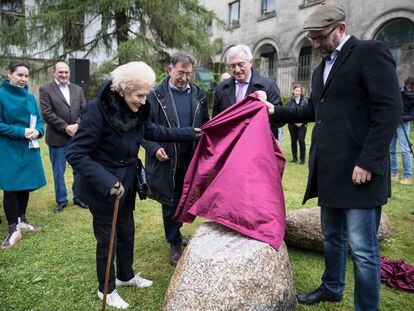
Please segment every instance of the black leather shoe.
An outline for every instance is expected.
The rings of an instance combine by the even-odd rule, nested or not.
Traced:
[[[55,213],[59,213],[63,211],[63,210],[67,205],[67,203],[60,203],[62,204],[58,204],[56,208],[54,210]]]
[[[189,239],[184,237],[182,237],[181,244],[181,246],[186,247],[188,245]]]
[[[298,294],[297,297],[299,303],[302,304],[311,305],[326,301],[333,302],[337,302],[341,301],[341,297],[326,290],[321,286],[309,293]]]
[[[304,160],[300,160],[300,164],[303,165],[305,164],[305,161]]]
[[[178,244],[170,243],[170,248],[171,246],[170,253],[170,261],[171,265],[176,266],[182,254],[181,245],[182,244]]]
[[[73,204],[79,206],[81,208],[85,209],[89,209],[89,206],[86,204],[78,200],[73,200]]]

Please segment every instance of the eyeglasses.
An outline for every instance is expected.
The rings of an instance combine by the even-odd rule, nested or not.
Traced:
[[[176,75],[178,76],[176,77],[183,78],[185,75],[187,78],[191,78],[190,79],[194,77],[192,76],[194,76],[192,72],[177,71]]]
[[[331,34],[338,26],[337,24],[328,34],[316,37],[311,37],[309,34],[306,36],[308,40],[312,43],[316,41],[317,41],[321,44],[326,43],[328,38]]]

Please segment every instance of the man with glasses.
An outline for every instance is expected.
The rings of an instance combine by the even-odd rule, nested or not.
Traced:
[[[77,131],[81,119],[80,117],[86,103],[83,90],[80,86],[70,83],[70,70],[68,65],[64,62],[57,62],[53,68],[53,73],[54,81],[39,88],[40,105],[43,118],[47,124],[46,135],[46,142],[49,147],[50,159],[52,164],[55,194],[57,205],[54,211],[56,213],[62,212],[68,203],[66,187],[64,177],[66,166],[66,157],[68,144]],[[77,198],[75,193],[73,193],[73,203],[79,207],[87,209],[89,207]],[[76,173],[72,172],[75,180]]]
[[[355,287],[354,302],[356,310],[378,310],[380,298],[380,253],[376,236],[381,216],[381,208],[390,196],[389,146],[394,132],[401,117],[402,107],[394,61],[388,49],[383,43],[371,40],[363,41],[346,34],[345,12],[342,6],[329,1],[319,5],[306,20],[303,29],[307,31],[313,47],[323,60],[315,69],[312,76],[312,91],[308,106],[304,107],[270,107],[271,120],[278,122],[315,122],[310,151],[308,183],[303,204],[310,198],[318,197],[318,204],[321,208],[321,224],[324,240],[325,269],[320,286],[312,292],[298,295],[298,302],[304,304],[314,304],[325,301],[337,302],[342,299],[345,282],[346,264],[350,247],[354,268]]]
[[[225,80],[218,85],[215,90],[213,111],[212,116],[215,116],[233,104],[241,100],[249,94],[259,90],[265,92],[267,96],[267,100],[274,105],[281,106],[282,104],[279,90],[275,82],[260,75],[257,71],[252,68],[252,63],[253,57],[250,48],[245,45],[236,45],[228,50],[226,54],[226,63],[232,76],[230,79]],[[276,140],[278,137],[278,128],[281,124],[274,124],[271,128]]]
[[[182,224],[174,220],[173,216],[182,193],[184,177],[192,157],[195,147],[194,143],[163,143],[144,141],[142,145],[146,151],[146,165],[147,179],[150,190],[149,196],[162,204],[163,221],[166,239],[170,246],[170,264],[176,265],[182,253],[181,245],[186,246],[187,240],[182,237],[180,230]],[[147,99],[151,106],[151,122],[168,127],[194,127],[199,128],[209,120],[207,99],[204,90],[190,82],[193,74],[194,59],[189,53],[179,52],[174,54],[167,69],[169,76],[151,92]]]

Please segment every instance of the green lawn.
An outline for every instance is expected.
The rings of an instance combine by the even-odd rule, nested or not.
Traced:
[[[42,226],[42,232],[37,234],[27,233],[19,244],[9,250],[0,250],[0,310],[100,310],[101,303],[96,296],[97,284],[95,270],[95,243],[92,230],[91,217],[88,211],[70,205],[61,214],[54,214],[53,210],[55,206],[52,176],[48,151],[42,139],[43,162],[48,180],[47,186],[31,194],[27,216],[32,223]],[[138,202],[135,214],[136,232],[136,240],[134,269],[145,277],[154,281],[154,286],[145,289],[119,288],[120,295],[131,305],[132,310],[161,310],[165,293],[174,270],[169,264],[168,258],[169,248],[164,239],[160,205],[154,201]],[[409,214],[414,208],[414,187],[393,183],[393,197],[384,209],[390,219],[393,233],[392,237],[381,245],[382,255],[391,258],[400,258],[414,265],[414,215]],[[323,269],[323,258],[321,254],[290,248],[289,253],[298,291],[308,291],[318,286]],[[283,182],[285,191],[287,210],[300,208],[306,182],[307,170],[305,166],[291,163],[289,134],[285,126],[282,147],[288,160]],[[381,310],[413,310],[414,294],[390,288],[383,284],[381,296]],[[348,262],[347,284],[344,299],[340,304],[325,303],[315,307],[298,306],[298,310],[353,310],[353,274],[351,261]],[[193,224],[184,226],[183,231],[189,237],[203,220],[198,220]],[[4,239],[6,232],[4,212],[0,208],[0,214],[4,223],[0,226],[0,238]],[[316,200],[311,200],[306,206],[311,207],[316,205]],[[67,181],[69,185],[72,179],[71,174],[67,174]],[[0,203],[4,194],[0,193]],[[309,131],[306,138],[309,142]]]

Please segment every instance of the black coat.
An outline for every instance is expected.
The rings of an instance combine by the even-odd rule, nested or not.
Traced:
[[[103,86],[98,97],[85,108],[79,129],[69,145],[67,159],[71,166],[76,170],[78,174],[74,184],[74,190],[81,201],[89,205],[90,209],[95,209],[103,213],[113,213],[114,197],[109,196],[110,189],[119,181],[124,185],[125,193],[121,202],[121,208],[134,208],[136,193],[136,168],[139,149],[143,138],[159,141],[193,141],[195,137],[193,128],[169,129],[149,122],[149,114],[150,108],[148,104],[140,108],[137,113],[132,112],[119,94],[110,90],[110,82],[106,82]]]
[[[163,204],[171,205],[174,197],[175,180],[175,176],[179,163],[182,162],[178,157],[178,150],[179,146],[175,143],[162,143],[144,140],[142,144],[146,151],[145,165],[146,165],[147,180],[150,190],[149,196]],[[179,120],[175,105],[172,100],[169,88],[169,78],[167,78],[151,92],[147,99],[151,106],[150,118],[151,122],[171,128],[179,127]],[[209,120],[208,109],[208,104],[204,90],[195,85],[190,83],[191,91],[191,100],[192,122],[193,127],[200,128],[203,124]],[[159,148],[164,148],[170,160],[163,162],[159,162],[154,155]],[[192,150],[195,150],[195,142]]]
[[[261,76],[257,71],[252,68],[251,71],[251,77],[246,94],[247,95],[259,90],[264,91],[267,95],[267,100],[276,106],[282,106],[282,102],[279,89],[276,82]],[[236,102],[235,87],[235,81],[234,76],[228,79],[223,81],[215,88],[214,95],[214,103],[212,115],[214,117],[229,107]],[[278,127],[283,126],[283,123],[273,123],[271,126],[272,132],[276,138],[278,138],[277,131]]]
[[[214,95],[214,103],[212,116],[215,116],[229,107],[236,102],[235,89],[235,81],[234,76],[228,79],[223,81],[215,88]],[[269,79],[263,77],[259,75],[257,71],[252,68],[252,72],[250,82],[247,90],[245,95],[261,90],[266,92],[268,101],[275,105],[281,106],[282,103],[279,90],[275,82]]]
[[[275,107],[275,113],[272,117],[274,121],[299,122],[316,122],[313,130],[309,161],[309,177],[304,202],[313,197],[319,197],[319,206],[349,208],[359,208],[380,206],[386,203],[390,193],[389,152],[389,146],[396,127],[401,118],[402,104],[394,61],[388,49],[383,43],[376,41],[361,41],[352,36],[343,46],[330,72],[325,85],[323,83],[323,61],[314,71],[312,77],[312,93],[307,107],[283,108]],[[372,173],[372,181],[356,186],[352,181],[353,170],[356,165]]]
[[[404,89],[401,93],[403,104],[403,108],[402,121],[405,122],[413,121],[414,119],[414,93],[408,93],[406,89],[404,87]]]
[[[293,108],[297,106],[304,107],[306,107],[308,103],[305,97],[303,96],[301,96],[299,100],[299,104],[298,105],[293,97],[286,103],[286,107],[290,107]],[[288,127],[294,129],[298,128],[294,123],[290,123],[289,125],[288,123]],[[299,127],[306,127],[306,123],[301,123],[303,124]]]

